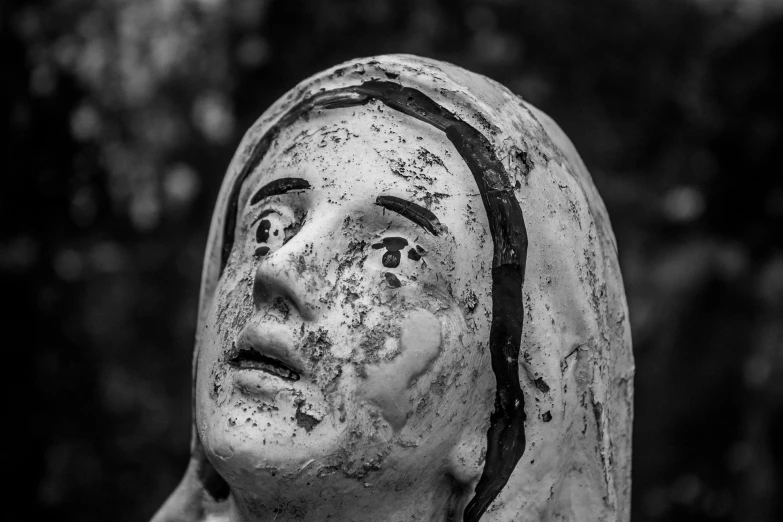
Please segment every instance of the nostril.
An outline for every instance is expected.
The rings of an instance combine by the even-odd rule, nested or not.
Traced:
[[[290,308],[286,300],[282,297],[278,296],[272,300],[271,308],[280,315],[283,320],[287,320],[289,316],[290,312]]]

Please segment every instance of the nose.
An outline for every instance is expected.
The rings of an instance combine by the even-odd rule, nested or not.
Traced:
[[[281,298],[293,307],[303,320],[311,321],[316,318],[320,310],[318,298],[320,285],[312,271],[308,269],[308,261],[312,254],[312,248],[308,249],[305,243],[294,238],[280,249],[265,256],[258,262],[254,277],[253,290],[253,300],[256,311],[261,311],[273,305],[276,299]]]

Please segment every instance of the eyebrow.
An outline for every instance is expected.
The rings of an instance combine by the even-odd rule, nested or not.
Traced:
[[[422,227],[433,235],[437,236],[446,229],[431,211],[415,203],[393,196],[378,196],[375,204],[394,212]]]
[[[256,204],[266,198],[277,195],[281,195],[296,190],[305,190],[311,188],[309,182],[301,178],[281,178],[270,182],[261,187],[251,198],[250,203],[252,205]]]

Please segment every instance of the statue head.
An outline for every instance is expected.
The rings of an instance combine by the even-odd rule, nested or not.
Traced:
[[[307,79],[271,107],[246,134],[226,174],[214,214],[206,252],[194,362],[194,425],[191,463],[180,485],[155,520],[399,520],[511,520],[560,516],[571,519],[624,519],[628,518],[632,363],[626,307],[613,237],[603,204],[571,143],[548,117],[494,82],[451,65],[411,56],[394,55],[352,61]]]

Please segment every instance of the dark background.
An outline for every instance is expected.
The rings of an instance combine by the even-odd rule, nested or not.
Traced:
[[[633,476],[634,521],[783,521],[783,300],[783,3],[776,0],[663,0],[539,1],[375,0],[357,1],[81,0],[46,2],[4,0],[0,8],[4,137],[0,197],[0,264],[4,399],[4,474],[19,492],[6,492],[3,512],[12,519],[146,521],[179,480],[188,458],[190,367],[202,255],[216,190],[241,135],[271,102],[306,76],[349,58],[380,53],[407,52],[449,61],[496,79],[555,117],[582,154],[608,207],[617,236],[630,308],[637,368]]]

